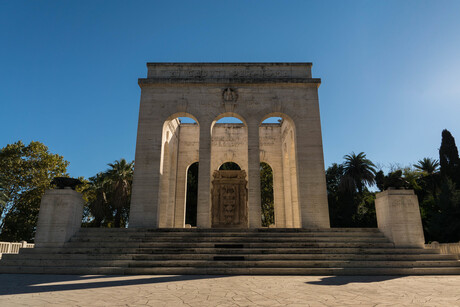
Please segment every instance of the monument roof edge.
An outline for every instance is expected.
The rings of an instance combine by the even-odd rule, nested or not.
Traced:
[[[304,65],[309,66],[313,66],[312,62],[146,62],[147,67],[152,66],[176,66],[180,65],[199,66],[213,66],[217,65],[228,66],[258,66],[262,65],[269,66],[302,66]]]
[[[250,84],[254,85],[261,84],[284,84],[282,85],[290,84],[294,85],[299,84],[316,84],[318,87],[321,83],[321,78],[265,78],[261,79],[255,78],[234,78],[212,79],[203,79],[175,78],[139,78],[138,81],[139,86],[158,84],[167,84],[182,85],[188,84],[192,85],[209,84]]]

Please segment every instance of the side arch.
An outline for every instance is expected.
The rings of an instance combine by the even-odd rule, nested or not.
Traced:
[[[277,227],[297,228],[301,228],[301,218],[299,202],[298,171],[298,165],[296,124],[291,116],[282,112],[271,112],[262,117],[259,124],[259,128],[274,129],[265,131],[280,131],[269,135],[277,138],[276,145],[266,146],[268,152],[264,152],[261,156],[261,161],[269,161],[273,170],[274,175],[275,197],[276,197],[275,204]],[[262,124],[269,117],[279,117],[283,120],[278,124]]]

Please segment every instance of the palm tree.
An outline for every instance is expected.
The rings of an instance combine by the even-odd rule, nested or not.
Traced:
[[[110,211],[108,202],[107,198],[108,182],[107,176],[103,173],[98,173],[96,176],[89,178],[89,186],[84,192],[92,196],[89,202],[88,207],[91,214],[94,218],[94,224],[96,227],[100,227],[104,218],[110,215]]]
[[[376,171],[375,166],[370,160],[366,158],[365,152],[361,152],[357,155],[353,152],[350,154],[344,156],[345,161],[343,165],[344,175],[342,179],[341,185],[346,191],[354,193],[357,189],[359,194],[362,194],[364,188],[367,184],[369,186],[375,184],[375,177]]]
[[[438,160],[430,158],[424,158],[418,161],[418,163],[413,165],[416,169],[422,172],[422,176],[430,187],[432,194],[435,199],[437,198],[436,192],[440,184],[440,178],[439,174],[440,170],[440,164]]]
[[[111,167],[105,173],[111,187],[110,203],[116,211],[114,221],[114,227],[121,227],[121,222],[122,214],[127,212],[129,206],[131,194],[131,189],[134,165],[134,161],[129,163],[123,158],[112,163],[108,164]]]
[[[417,169],[426,173],[429,175],[431,175],[438,172],[439,171],[439,167],[440,165],[438,160],[429,158],[422,158],[424,159],[418,161],[418,163],[413,165]]]

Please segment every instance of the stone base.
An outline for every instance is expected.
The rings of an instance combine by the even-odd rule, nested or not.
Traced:
[[[35,237],[35,247],[59,247],[64,245],[81,227],[84,201],[83,200],[81,194],[69,188],[59,189],[47,190],[42,198],[40,208],[36,234]]]
[[[396,247],[424,247],[425,242],[418,201],[417,197],[412,190],[403,190],[396,189],[388,190],[376,194],[376,201],[375,201],[377,220],[379,229],[393,242]]]

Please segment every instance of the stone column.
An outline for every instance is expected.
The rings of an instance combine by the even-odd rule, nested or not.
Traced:
[[[129,228],[151,227],[158,228],[160,167],[163,125],[164,121],[155,109],[153,103],[141,91],[141,101],[140,105],[135,158],[135,162],[129,221]]]
[[[297,145],[296,148],[298,188],[298,194],[302,228],[329,228],[330,226],[326,184],[321,134],[321,130],[319,114],[319,108],[316,113],[313,107],[311,117],[304,118],[295,122],[296,128],[295,140]],[[313,106],[317,107],[317,103]]]
[[[178,167],[178,171],[176,189],[176,203],[174,217],[174,226],[172,227],[179,228],[184,228],[185,226],[186,203],[187,175],[187,164],[185,160],[179,160]]]
[[[170,146],[169,142],[165,142],[164,147],[162,151],[162,169],[160,173],[159,192],[159,196],[158,221],[158,227],[163,228],[167,227],[167,215],[168,205],[170,194],[169,188],[170,180],[170,163],[171,159],[170,154]]]
[[[248,121],[248,186],[249,220],[249,228],[257,228],[261,227],[261,203],[260,180],[260,160],[259,137],[259,122],[255,120]]]
[[[283,227],[289,228],[293,228],[293,225],[292,202],[291,195],[292,197],[291,189],[292,185],[291,184],[291,177],[289,172],[290,170],[289,166],[289,162],[286,149],[283,149],[282,155],[283,163],[283,176],[284,198],[285,220],[285,226]],[[283,146],[285,148],[285,142]]]
[[[277,228],[285,228],[286,226],[285,210],[284,201],[284,190],[283,175],[282,166],[280,162],[276,163],[273,163],[272,172],[273,170],[273,186],[274,198],[275,224]]]
[[[37,229],[35,237],[35,247],[62,247],[81,227],[84,201],[81,194],[69,188],[64,189],[59,189],[47,190],[43,196],[41,201],[38,220]]]
[[[210,213],[211,209],[210,183],[211,173],[210,169],[211,161],[211,124],[210,120],[205,122],[200,122],[199,157],[198,186],[197,215],[197,227],[202,228],[211,228],[211,217]]]
[[[375,203],[378,226],[381,231],[393,242],[396,247],[424,247],[425,242],[418,201],[417,197],[412,190],[405,190],[396,189],[388,190],[376,194],[376,199]]]
[[[291,144],[289,146],[290,150],[288,150],[289,158],[289,163],[291,179],[291,201],[292,205],[293,227],[296,228],[301,228],[301,219],[299,210],[300,210],[299,206],[298,197],[298,187],[297,172],[297,168],[295,152],[295,148],[293,144],[292,145],[293,140],[290,140]]]

